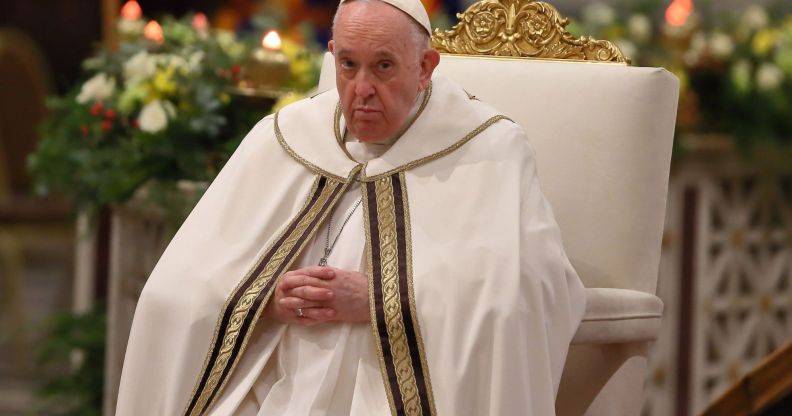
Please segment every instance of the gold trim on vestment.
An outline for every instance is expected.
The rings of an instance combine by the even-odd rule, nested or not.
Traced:
[[[206,371],[210,361],[212,347],[219,335],[222,321],[222,315],[229,306],[234,294],[238,292],[242,286],[251,276],[257,266],[271,250],[272,246],[263,250],[260,255],[246,273],[244,277],[240,280],[232,291],[232,296],[228,296],[221,310],[221,315],[218,319],[213,333],[212,340],[209,351],[206,355],[201,371],[199,373],[199,378],[192,391],[189,399],[182,414],[186,414],[188,406],[197,393],[200,383],[200,379]],[[302,212],[310,202],[311,198],[315,193],[320,182],[321,177],[317,177],[314,181],[306,199],[298,212]],[[282,237],[289,228],[288,224],[271,240],[273,245]]]
[[[384,177],[388,177],[396,173],[406,171],[417,167],[443,157],[454,151],[474,138],[482,132],[500,120],[506,120],[513,121],[504,115],[497,115],[487,120],[454,144],[442,150],[435,153],[413,161],[399,166],[385,172],[370,177],[365,175],[365,169],[360,177],[361,182],[367,182],[376,181]]]
[[[367,254],[367,268],[370,275],[369,294],[372,329],[386,391],[393,415],[430,416],[436,413],[423,340],[421,335],[414,295],[410,231],[404,174],[390,176],[363,185],[364,211],[366,226]],[[399,184],[398,188],[393,184],[397,179]]]
[[[279,112],[276,112],[274,116],[274,131],[277,139],[287,154],[313,172],[342,183],[346,182],[346,178],[333,174],[319,167],[303,158],[294,151],[286,142],[279,127]]]
[[[487,120],[451,146],[432,154],[401,165],[385,172],[372,176],[366,176],[366,164],[360,164],[355,168],[362,167],[360,182],[369,182],[420,166],[445,156],[454,151],[500,120],[513,120],[503,115],[497,115]],[[295,160],[313,172],[343,183],[348,179],[328,172],[300,156],[288,145],[279,127],[279,111],[274,115],[274,130],[277,139],[285,151]],[[335,138],[339,145],[350,160],[354,161],[345,148],[340,130],[340,118],[342,113],[339,101],[336,106],[334,112],[334,128]],[[424,111],[427,106],[432,93],[433,86],[431,82],[416,116],[404,132],[406,132]],[[469,99],[478,99],[466,92]]]
[[[202,415],[211,405],[210,396],[218,397],[221,392],[213,393],[227,364],[243,322],[254,300],[259,294],[269,280],[273,278],[272,274],[295,244],[335,189],[335,187],[328,184],[314,204],[281,246],[277,248],[276,253],[263,271],[234,307],[226,332],[223,338],[222,346],[215,361],[210,370],[208,379],[190,415]],[[227,307],[229,306],[235,292],[227,299]],[[241,282],[245,281],[251,276],[247,276]],[[267,298],[261,305],[266,305]],[[267,252],[276,248],[272,247]],[[216,344],[214,339],[212,345]],[[211,356],[212,348],[209,353]]]
[[[337,144],[349,159],[358,163],[361,163],[353,157],[349,152],[342,138],[338,132],[340,131],[340,124],[341,106],[340,99],[336,106],[334,117],[334,130],[336,137]]]
[[[433,415],[437,414],[432,387],[429,367],[426,356],[425,345],[422,334],[418,317],[413,279],[412,243],[411,236],[412,235],[408,196],[405,171],[401,171],[399,175],[401,186],[404,215],[404,237],[406,241],[406,259],[408,290],[409,301],[416,337],[416,342],[418,346],[420,359],[429,400],[429,404]]]
[[[402,311],[402,295],[399,290],[399,277],[396,217],[393,196],[393,187],[389,176],[376,181],[375,186],[381,262],[380,267],[382,275],[382,297],[384,318],[388,334],[388,339],[398,382],[398,386],[404,405],[404,411],[407,416],[421,415],[420,400],[412,362],[406,336]]]
[[[350,177],[342,182],[329,179],[317,198],[279,247],[275,247],[276,242],[280,240],[311,201],[322,178],[317,178],[306,201],[296,217],[291,220],[268,249],[264,251],[227,299],[225,305],[221,311],[204,365],[183,413],[190,416],[201,416],[216,403],[246,349],[249,340],[255,326],[271,296],[275,284],[271,285],[249,323],[236,355],[232,357],[233,351],[237,345],[240,332],[253,304],[272,280],[276,271],[281,267],[283,272],[293,263],[332,209],[342,197],[345,189],[362,167],[358,166],[351,172]],[[237,294],[249,280],[272,250],[276,250],[267,264],[235,304],[226,328],[222,328],[223,317]],[[225,333],[214,363],[210,363],[221,330]],[[192,410],[188,413],[207,371],[209,375]],[[231,366],[228,372],[223,376],[224,371],[232,358]],[[284,264],[290,254],[291,258]]]
[[[370,315],[370,327],[379,360],[380,372],[383,378],[385,389],[392,416],[397,414],[394,397],[387,381],[387,372],[386,363],[379,335],[376,304],[374,282],[374,271],[371,233],[372,225],[370,219],[371,211],[370,213],[369,195],[367,187],[364,183],[360,188],[362,193],[363,203],[364,226],[366,241],[366,269],[368,280]]]

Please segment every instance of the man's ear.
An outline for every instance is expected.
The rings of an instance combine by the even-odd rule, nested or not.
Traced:
[[[421,65],[420,84],[421,90],[427,89],[433,73],[440,61],[440,55],[434,48],[428,48],[423,53],[420,65]]]
[[[329,40],[328,43],[328,51],[332,54],[334,54],[334,51],[335,47],[334,40]]]

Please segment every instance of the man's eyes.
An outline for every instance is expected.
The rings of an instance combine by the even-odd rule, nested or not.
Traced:
[[[383,61],[376,63],[374,67],[379,71],[389,71],[394,68],[394,64],[390,61]],[[354,69],[357,65],[355,62],[348,59],[339,59],[339,64],[342,69],[349,70]]]

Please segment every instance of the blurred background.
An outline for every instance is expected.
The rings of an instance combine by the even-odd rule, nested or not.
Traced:
[[[41,0],[18,1],[0,0],[0,415],[111,415],[134,305],[147,276],[174,231],[247,131],[263,116],[310,93],[316,84],[336,2],[313,0]],[[650,352],[643,415],[697,415],[769,355],[789,344],[792,335],[792,2],[767,0],[626,0],[610,1],[556,0],[549,2],[571,19],[567,29],[574,35],[614,41],[636,66],[663,66],[682,81],[658,293],[666,305],[663,333]],[[435,27],[449,29],[471,0],[424,0]]]

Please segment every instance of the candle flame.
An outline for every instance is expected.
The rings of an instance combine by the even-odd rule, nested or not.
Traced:
[[[271,30],[264,36],[261,43],[264,48],[272,50],[279,50],[282,44],[281,39],[279,35],[276,30]]]
[[[674,0],[667,9],[665,14],[666,22],[670,25],[676,27],[680,27],[684,25],[694,10],[694,6],[692,0]]]
[[[202,31],[207,29],[209,25],[209,22],[207,17],[204,13],[198,12],[193,17],[192,21],[192,25],[195,30]]]
[[[140,6],[137,1],[133,0],[128,0],[122,7],[120,13],[122,19],[127,20],[137,20],[141,18],[142,14],[142,10]]]
[[[145,37],[157,43],[158,44],[162,44],[164,41],[164,36],[162,28],[155,20],[151,20],[144,28],[143,33]]]

